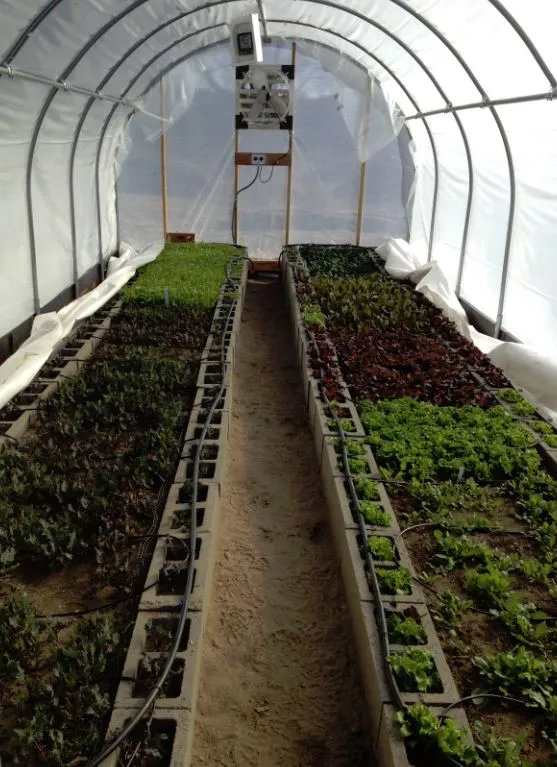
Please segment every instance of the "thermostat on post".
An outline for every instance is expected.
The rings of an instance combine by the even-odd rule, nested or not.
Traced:
[[[263,63],[263,49],[259,18],[257,13],[253,13],[240,19],[230,25],[231,36],[234,56],[236,65],[255,63]]]

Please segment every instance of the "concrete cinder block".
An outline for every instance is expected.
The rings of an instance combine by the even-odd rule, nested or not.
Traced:
[[[160,711],[156,705],[150,728],[151,732],[157,734],[161,732],[169,735],[169,748],[171,755],[168,767],[190,767],[191,763],[195,718],[195,714],[187,710],[176,711],[164,710]],[[134,716],[136,708],[129,709],[119,708],[113,711],[108,730],[107,743],[114,739],[118,734]],[[124,755],[122,748],[118,748],[112,755],[102,762],[101,767],[117,767],[120,757]],[[130,754],[126,754],[129,758],[133,752],[133,748]]]
[[[187,579],[187,558],[177,558],[180,554],[180,540],[188,547],[184,549],[184,557],[189,550],[190,535],[176,531],[171,538],[158,538],[145,583],[146,588],[140,600],[139,610],[151,610],[155,609],[168,610],[177,609],[183,602]],[[203,612],[207,609],[210,598],[216,543],[215,536],[210,533],[199,533],[196,537],[195,551],[190,553],[194,558],[194,567],[193,582],[189,598],[189,609]],[[176,558],[169,558],[169,551],[173,553]],[[171,584],[173,593],[169,593]],[[172,579],[172,584],[167,580]]]
[[[190,530],[191,510],[191,503],[181,502],[179,496],[181,484],[176,483],[171,486],[159,529],[159,534],[173,534],[177,531],[186,532]],[[216,533],[218,522],[220,506],[220,484],[213,482],[202,482],[201,486],[204,497],[200,497],[197,504],[196,522],[198,532],[212,532]]]
[[[180,670],[174,675],[172,697],[161,694],[157,701],[158,710],[171,709],[194,709],[197,698],[202,650],[202,640],[205,622],[203,612],[189,612],[187,621],[188,639],[185,647],[178,651],[176,668]],[[138,678],[142,664],[154,661],[159,663],[168,657],[168,651],[146,651],[147,629],[155,618],[171,620],[173,616],[177,620],[178,614],[161,613],[160,616],[152,613],[145,614],[140,612],[137,618],[122,674],[125,679],[120,683],[115,701],[115,708],[132,708],[142,703],[144,695],[137,694],[137,683],[131,680]]]
[[[228,439],[230,419],[230,411],[226,410],[215,410],[211,416],[208,428],[205,435],[205,439],[212,441],[225,441]],[[185,438],[185,444],[198,441],[201,437],[204,428],[209,414],[209,409],[198,406],[196,406],[191,410]]]
[[[379,767],[411,767],[404,741],[400,734],[400,729],[395,719],[397,711],[396,707],[390,704],[384,704],[381,714],[381,723],[377,739],[375,743]],[[468,721],[463,707],[457,707],[449,712],[448,716],[467,732],[467,742],[472,746],[473,740],[469,730]],[[431,712],[440,718],[444,713],[444,707],[433,707]]]

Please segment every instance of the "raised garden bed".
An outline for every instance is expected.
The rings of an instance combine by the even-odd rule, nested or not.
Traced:
[[[0,746],[2,764],[43,765],[80,764],[97,752],[103,740],[131,632],[131,623],[143,590],[155,594],[154,583],[145,582],[146,563],[155,545],[164,542],[156,535],[166,497],[180,458],[180,447],[195,398],[197,374],[225,274],[225,266],[238,249],[222,246],[171,246],[119,296],[122,306],[90,361],[79,364],[80,346],[71,339],[3,416],[28,403],[30,396],[43,397],[49,381],[57,377],[56,392],[40,402],[34,423],[17,444],[12,440],[0,453],[0,635],[2,641],[0,715],[4,737]],[[76,338],[96,336],[97,316],[77,328]],[[60,376],[71,364],[80,374],[72,380]],[[176,560],[176,548],[169,546],[168,562]],[[170,307],[164,306],[164,288],[169,287]],[[165,652],[158,638],[153,652]]]
[[[363,278],[362,254],[345,253],[335,267],[319,268],[320,250],[305,247],[286,254],[291,265],[283,270],[305,359],[300,366],[307,369],[310,416],[321,431],[320,461],[329,503],[336,512],[336,532],[353,613],[361,614],[360,637],[361,657],[376,670],[362,669],[380,712],[374,731],[379,747],[389,751],[391,763],[441,764],[447,755],[462,765],[545,765],[557,750],[557,669],[554,598],[557,591],[554,549],[557,530],[557,482],[548,472],[557,438],[553,430],[488,361],[467,343],[433,306],[384,274],[375,257],[369,256],[369,273]],[[407,707],[406,715],[397,715],[378,660],[380,641],[377,610],[372,620],[363,605],[375,605],[367,556],[375,562],[382,601],[395,600],[386,611],[392,669]],[[366,533],[362,538],[349,484],[343,475],[342,442],[330,439],[318,423],[331,415],[330,401],[348,438],[349,465]],[[449,694],[437,648],[446,660],[458,689]],[[353,399],[361,419],[352,415],[345,423],[336,393],[342,393],[342,408]],[[299,254],[303,253],[314,271],[336,276],[312,278]],[[451,706],[460,727],[438,717]],[[365,439],[352,436],[363,426]],[[401,734],[405,740],[404,758],[399,746]],[[471,742],[467,720],[476,741]]]

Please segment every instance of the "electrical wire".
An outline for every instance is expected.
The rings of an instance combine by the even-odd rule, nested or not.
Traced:
[[[133,717],[113,740],[104,747],[102,751],[86,763],[85,767],[97,767],[115,751],[138,725],[155,702],[172,668],[186,625],[190,598],[193,584],[194,566],[194,560],[190,556],[186,585],[173,644],[169,653],[164,667],[155,685],[147,696],[143,704]],[[199,483],[199,467],[201,459],[201,448],[195,454],[192,483],[193,487],[191,503],[190,549],[195,552],[197,535],[197,498]],[[226,353],[227,349],[223,338],[221,344],[221,360],[222,380],[217,393],[209,409],[199,440],[199,447],[202,447],[215,412],[217,405],[223,394],[225,388],[226,372],[230,363],[226,361]],[[238,259],[234,258],[226,266],[226,279],[232,289],[236,291],[237,287],[230,274],[230,264]],[[237,299],[232,299],[225,326],[229,323],[237,304]]]
[[[232,240],[234,245],[238,246],[236,234],[237,208],[239,195],[254,185],[260,177],[261,171],[261,166],[257,166],[256,172],[252,180],[247,184],[236,192],[234,198],[232,214],[231,228]]]

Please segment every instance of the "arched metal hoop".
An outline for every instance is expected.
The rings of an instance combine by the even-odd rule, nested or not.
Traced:
[[[70,203],[72,243],[75,289],[77,294],[77,243],[75,205],[74,172],[77,143],[85,120],[95,100],[91,98],[87,103],[82,113],[73,138],[70,161]],[[459,274],[461,274],[467,243],[473,196],[473,164],[468,139],[459,115],[455,114],[455,120],[462,138],[467,160],[468,178],[468,192],[461,247]],[[111,78],[132,54],[136,52],[143,44],[167,27],[196,13],[198,9],[181,13],[160,25],[134,44],[109,71],[103,78],[97,89],[104,88]],[[448,97],[438,81],[415,52],[397,36],[385,27],[374,20],[370,19],[366,22],[380,31],[399,45],[418,65],[431,81],[443,100],[447,103]],[[428,254],[430,259],[434,242],[434,237],[430,235]],[[167,52],[182,41],[178,40],[166,47],[163,52]],[[213,5],[219,5],[230,0],[221,0]],[[433,228],[430,233],[435,233]]]
[[[504,127],[494,106],[488,107],[495,120],[503,142],[509,168],[510,201],[499,308],[496,322],[500,329],[501,325],[516,203],[516,184],[514,174],[514,166],[511,149]],[[402,0],[388,0],[421,23],[442,42],[462,66],[484,99],[488,96],[462,56],[447,38],[425,17]],[[135,0],[129,6],[118,14],[94,34],[61,75],[61,79],[65,79],[101,37],[134,10],[150,0]],[[56,94],[51,92],[41,111],[32,139],[32,148],[29,155],[27,173],[27,189],[28,207],[32,206],[31,180],[33,155],[41,125],[45,115]],[[38,291],[34,224],[30,215],[29,225],[35,304],[38,304]],[[365,22],[369,21],[367,17],[352,9],[345,8],[327,0],[305,0],[343,11]],[[541,57],[536,49],[532,50],[533,43],[514,19],[512,25],[531,52],[537,62],[540,63]],[[58,5],[61,0],[54,0],[37,16],[42,20]],[[545,65],[542,69],[554,87],[555,79]],[[487,0],[501,12],[503,8],[496,0]],[[30,26],[37,23],[36,18],[27,27],[20,39],[29,33]],[[6,55],[9,61],[15,54],[13,48]],[[508,22],[507,15],[503,14]]]
[[[410,102],[415,106],[415,99],[395,73],[379,58],[368,51],[362,46],[345,38],[336,31],[301,22],[294,22],[284,19],[273,19],[267,18],[268,23],[290,24],[296,27],[308,28],[323,31],[348,43],[373,60],[387,72],[399,86]],[[100,156],[103,142],[111,120],[117,109],[117,104],[110,111],[106,119],[101,132],[97,153],[96,172],[96,182],[99,241],[99,258],[104,259],[102,239],[102,222],[100,218]],[[426,120],[423,120],[424,125],[431,143],[435,169],[434,205],[432,209],[431,234],[433,234],[437,207],[438,183],[439,174],[437,153],[433,135]],[[158,73],[141,93],[140,98],[144,97],[159,81],[163,77],[180,63],[194,55],[190,52],[185,56],[172,63]],[[123,93],[127,95],[136,82],[146,73],[153,63],[153,61],[140,70]],[[199,48],[197,52],[201,52],[204,48]]]

